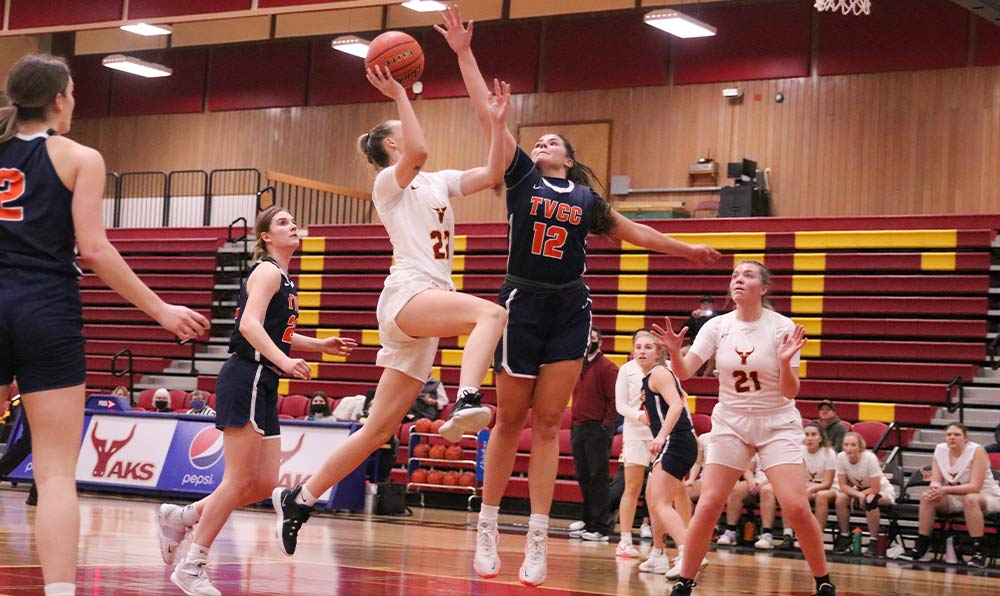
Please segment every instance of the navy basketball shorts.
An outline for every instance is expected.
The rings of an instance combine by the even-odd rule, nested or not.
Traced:
[[[663,450],[653,463],[655,465],[657,459],[663,471],[682,481],[693,466],[697,458],[697,440],[693,432],[683,432],[675,434],[671,434]]]
[[[16,379],[21,393],[28,393],[65,388],[83,384],[86,380],[86,365],[84,348],[82,306],[78,281],[74,278],[47,273],[4,268],[0,273],[0,385],[7,385]]]
[[[243,358],[234,354],[225,363],[219,373],[216,386],[216,426],[219,430],[226,428],[242,428],[249,422],[254,430],[266,437],[280,437],[280,430],[278,410],[278,374],[266,365]]]
[[[499,304],[507,310],[508,322],[495,352],[494,369],[517,377],[532,378],[537,377],[541,365],[584,358],[590,338],[591,322],[591,301],[588,287],[581,280],[561,289],[543,288],[506,281],[499,294]]]

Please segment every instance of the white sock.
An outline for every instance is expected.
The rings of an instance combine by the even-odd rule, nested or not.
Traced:
[[[793,531],[791,527],[787,527],[783,529],[783,536],[794,536]]]
[[[190,527],[195,525],[200,519],[200,514],[197,509],[196,504],[192,503],[184,507],[181,512],[181,519],[186,526]]]
[[[65,582],[56,582],[56,583],[45,584],[44,590],[45,596],[75,596],[75,583]]]
[[[463,386],[459,388],[457,395],[459,399],[466,394],[473,394],[477,392],[478,388],[470,386]]]
[[[190,563],[197,561],[202,561],[208,559],[210,547],[203,546],[192,543],[188,552],[185,558],[185,562]]]
[[[300,492],[295,501],[297,504],[301,504],[309,506],[313,506],[318,500],[318,498],[313,496],[304,485],[301,488]]]
[[[627,532],[622,532],[621,535],[620,542],[623,543],[633,544],[633,536],[631,532],[625,533]]]
[[[495,523],[498,521],[499,506],[493,506],[482,504],[480,513],[479,514],[479,520],[484,522]]]
[[[541,514],[531,514],[529,517],[529,530],[536,529],[541,530],[547,533],[549,526],[549,516]]]
[[[650,550],[649,558],[651,558],[663,556],[664,552],[662,548],[658,548],[654,547]]]

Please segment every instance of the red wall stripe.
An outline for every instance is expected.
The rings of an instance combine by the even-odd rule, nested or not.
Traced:
[[[537,21],[507,23],[500,25],[474,26],[473,48],[481,71],[490,86],[494,77],[509,82],[513,93],[535,93],[541,40],[541,25]],[[431,29],[426,35],[422,43],[426,58],[425,70],[422,79],[424,86],[423,97],[429,99],[467,96],[467,91],[461,77],[456,57],[441,35]]]
[[[872,3],[871,14],[866,16],[843,15],[826,12],[819,14],[818,37],[818,71],[820,75],[948,68],[966,66],[967,55],[969,12],[948,0],[879,0]]]
[[[209,111],[300,106],[305,104],[308,73],[309,43],[304,41],[271,43],[217,47],[212,50],[209,69],[208,107]]]
[[[13,30],[40,27],[59,26],[120,20],[123,14],[123,0],[94,0],[70,2],[63,0],[10,0],[9,28]]]
[[[629,14],[556,20],[546,23],[542,42],[541,81],[542,91],[556,91],[660,85],[667,84],[669,45],[666,34],[645,24],[642,19],[642,13],[634,12]]]
[[[69,61],[74,84],[74,97],[76,101],[74,112],[74,118],[90,118],[105,117],[109,115],[109,105],[111,78],[111,70],[102,65],[102,56],[76,56]]]
[[[202,111],[206,88],[208,53],[207,49],[164,50],[132,53],[141,59],[158,63],[173,69],[172,77],[146,78],[121,72],[114,72],[112,76],[111,116],[179,113],[198,113]]]
[[[129,0],[128,19],[154,18],[198,14],[207,14],[232,11],[249,10],[252,6],[252,0]]]
[[[672,48],[674,52],[674,84],[681,84],[796,77],[808,76],[809,71],[811,6],[801,2],[786,2],[781,4],[738,6],[705,6],[688,11],[690,15],[717,28],[717,33],[714,37],[683,39],[672,37]]]
[[[977,66],[983,66],[1000,65],[1000,25],[979,17],[974,18],[975,36],[974,63]]]

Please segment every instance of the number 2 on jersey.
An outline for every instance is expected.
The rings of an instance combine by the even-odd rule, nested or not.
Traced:
[[[542,222],[535,222],[533,226],[533,237],[531,250],[533,254],[561,260],[563,253],[562,248],[566,241],[568,236],[566,228],[556,225],[547,225]]]
[[[23,207],[8,207],[7,204],[16,200],[21,197],[24,191],[24,173],[17,169],[7,168],[0,168],[0,220],[5,221],[23,221]]]
[[[434,230],[430,232],[430,239],[434,242],[433,246],[434,258],[438,260],[445,260],[449,258],[450,242],[450,230]]]
[[[288,318],[287,325],[288,325],[282,337],[282,343],[292,344],[292,336],[296,330],[297,320],[297,316],[292,315]]]
[[[753,384],[752,391],[761,391],[761,386],[758,377],[758,371],[752,371],[748,372],[740,370],[737,370],[732,373],[735,380],[735,389],[737,393],[743,393],[751,391],[751,389],[748,385],[751,380]]]

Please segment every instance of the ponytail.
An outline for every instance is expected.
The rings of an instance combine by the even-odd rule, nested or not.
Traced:
[[[18,118],[18,108],[12,104],[4,107],[0,108],[0,143],[4,143],[10,140],[17,134],[18,130],[17,122]]]
[[[19,122],[45,120],[49,110],[57,95],[66,93],[70,78],[69,67],[63,58],[47,54],[29,54],[20,58],[11,69],[6,82],[4,107],[0,108],[0,142],[7,142],[17,134]]]
[[[360,135],[357,142],[359,152],[364,155],[369,163],[379,168],[384,168],[389,166],[389,155],[384,145],[384,140],[391,135],[392,131],[391,121],[386,121],[379,124],[369,132]]]

